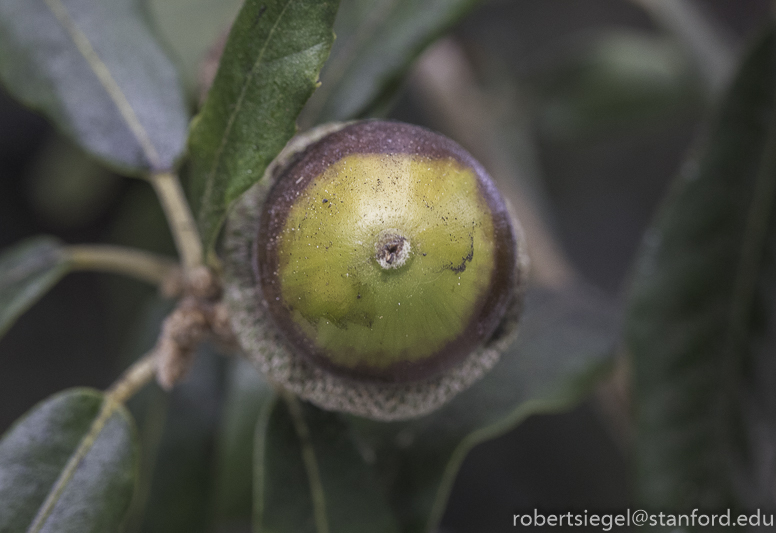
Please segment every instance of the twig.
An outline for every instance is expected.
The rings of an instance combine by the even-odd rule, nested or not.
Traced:
[[[211,291],[212,286],[204,285],[199,289],[205,292],[202,297],[190,295],[183,298],[176,309],[166,319],[155,347],[126,370],[122,375],[105,393],[101,408],[89,429],[68,461],[29,527],[28,533],[38,533],[43,530],[53,511],[81,463],[92,448],[110,419],[123,404],[156,377],[162,386],[169,389],[184,375],[190,365],[194,351],[207,334],[213,334],[218,338],[231,337],[217,293]],[[129,270],[136,274],[140,272],[147,277],[162,280],[165,274],[177,267],[154,256],[146,256],[141,252],[113,247],[86,247],[68,248],[71,261],[85,268],[99,266],[116,270]],[[122,261],[134,264],[130,267],[121,265]],[[202,270],[202,268],[193,268],[194,273]]]
[[[128,369],[124,373],[107,391],[106,398],[106,402],[112,402],[116,404],[123,404],[149,382],[154,378],[157,369],[159,354],[158,348],[154,348],[149,352],[137,361]]]
[[[182,265],[186,275],[203,264],[203,247],[194,218],[179,181],[178,176],[170,172],[152,173],[150,180],[161,202],[182,261]]]
[[[131,366],[106,392],[100,411],[92,423],[87,434],[82,439],[40,508],[32,523],[28,529],[28,533],[37,533],[43,530],[47,521],[75,473],[78,467],[95,443],[100,433],[118,408],[153,378],[156,372],[156,363],[157,355],[156,350],[152,350]]]
[[[67,247],[65,251],[74,270],[92,270],[110,272],[128,275],[154,284],[161,285],[169,281],[178,268],[177,262],[172,259],[140,250],[109,245],[79,245]]]

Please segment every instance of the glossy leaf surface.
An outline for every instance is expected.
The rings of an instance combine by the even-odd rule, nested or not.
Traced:
[[[8,431],[0,441],[0,529],[5,533],[41,532],[80,533],[116,531],[123,520],[133,495],[139,459],[134,425],[129,414],[123,407],[114,405],[105,412],[104,396],[99,392],[87,389],[71,389],[50,398],[37,406]]]
[[[265,169],[296,131],[297,115],[316,87],[319,72],[328,55],[333,39],[332,26],[338,2],[334,0],[247,0],[239,14],[228,39],[215,80],[202,110],[192,126],[190,145],[192,160],[192,175],[191,186],[201,234],[208,250],[212,250],[219,230],[231,203],[263,176]]]
[[[24,103],[43,112],[61,129],[89,152],[120,169],[135,172],[170,169],[184,148],[188,119],[176,71],[147,25],[141,3],[135,0],[100,2],[96,0],[5,0],[0,5],[0,77],[9,91]]]
[[[19,316],[25,312],[68,272],[70,267],[62,246],[56,239],[48,237],[37,237],[22,242],[0,253],[0,337],[10,328]]]

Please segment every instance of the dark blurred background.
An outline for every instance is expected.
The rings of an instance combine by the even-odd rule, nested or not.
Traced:
[[[509,133],[522,140],[512,155],[525,155],[532,170],[529,184],[550,227],[580,275],[616,299],[621,294],[642,233],[719,91],[687,51],[636,2],[617,0],[487,0],[455,30],[453,38],[473,66],[476,81],[484,96],[505,102],[520,124]],[[511,513],[531,512],[535,506],[546,511],[623,509],[629,504],[627,437],[606,415],[595,398],[568,414],[533,417],[510,433],[474,449],[457,478],[442,530],[453,533],[511,531]],[[52,234],[69,243],[120,243],[173,254],[170,237],[150,186],[140,180],[118,177],[90,160],[57,134],[46,121],[19,106],[0,90],[0,249],[32,235]],[[133,356],[131,336],[139,312],[155,291],[135,281],[104,274],[77,273],[67,276],[0,340],[0,433],[37,402],[52,393],[73,386],[107,387]],[[771,7],[768,0],[698,0],[733,61]],[[444,130],[439,114],[429,111],[425,96],[410,83],[404,87],[390,116]]]

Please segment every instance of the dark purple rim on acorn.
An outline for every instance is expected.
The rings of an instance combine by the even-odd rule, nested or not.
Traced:
[[[517,244],[509,213],[501,196],[487,172],[468,152],[451,140],[424,128],[398,122],[371,120],[351,124],[310,145],[278,172],[277,179],[265,201],[253,250],[252,264],[255,280],[260,286],[264,306],[268,309],[271,319],[293,349],[319,366],[341,377],[385,383],[407,383],[429,378],[455,365],[491,337],[500,324],[507,308],[516,296],[517,276]],[[438,353],[419,361],[404,361],[382,368],[367,366],[343,367],[335,364],[305,336],[293,319],[281,293],[276,274],[278,270],[278,240],[261,237],[281,234],[292,204],[313,179],[339,160],[354,153],[359,154],[410,154],[436,159],[451,158],[473,170],[477,178],[478,188],[490,211],[494,227],[495,261],[491,284],[476,304],[472,318],[464,331],[440,349]]]

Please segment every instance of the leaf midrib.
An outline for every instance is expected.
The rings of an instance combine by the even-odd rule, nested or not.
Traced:
[[[313,508],[315,526],[318,533],[330,533],[323,484],[314,446],[312,442],[311,433],[304,414],[301,404],[297,398],[289,394],[284,394],[283,396],[296,433],[300,444],[302,458],[307,474]]]
[[[249,87],[260,66],[263,62],[263,58],[276,30],[287,10],[294,0],[288,0],[282,9],[268,34],[256,60],[242,85],[238,98],[228,119],[218,148],[215,154],[213,163],[207,176],[201,206],[210,205],[210,197],[212,196],[217,170],[220,165],[220,161],[226,146],[238,113],[240,112]]]
[[[139,144],[151,167],[157,170],[161,169],[161,159],[152,142],[148,133],[142,125],[134,109],[107,66],[102,60],[86,34],[80,30],[61,0],[44,0],[45,4],[66,32],[119,112],[126,125]]]
[[[69,459],[61,473],[42,504],[28,529],[26,533],[39,533],[45,525],[47,521],[75,473],[78,467],[94,445],[109,420],[121,404],[111,399],[106,397],[97,416],[92,423],[88,431],[80,441],[76,449]]]

